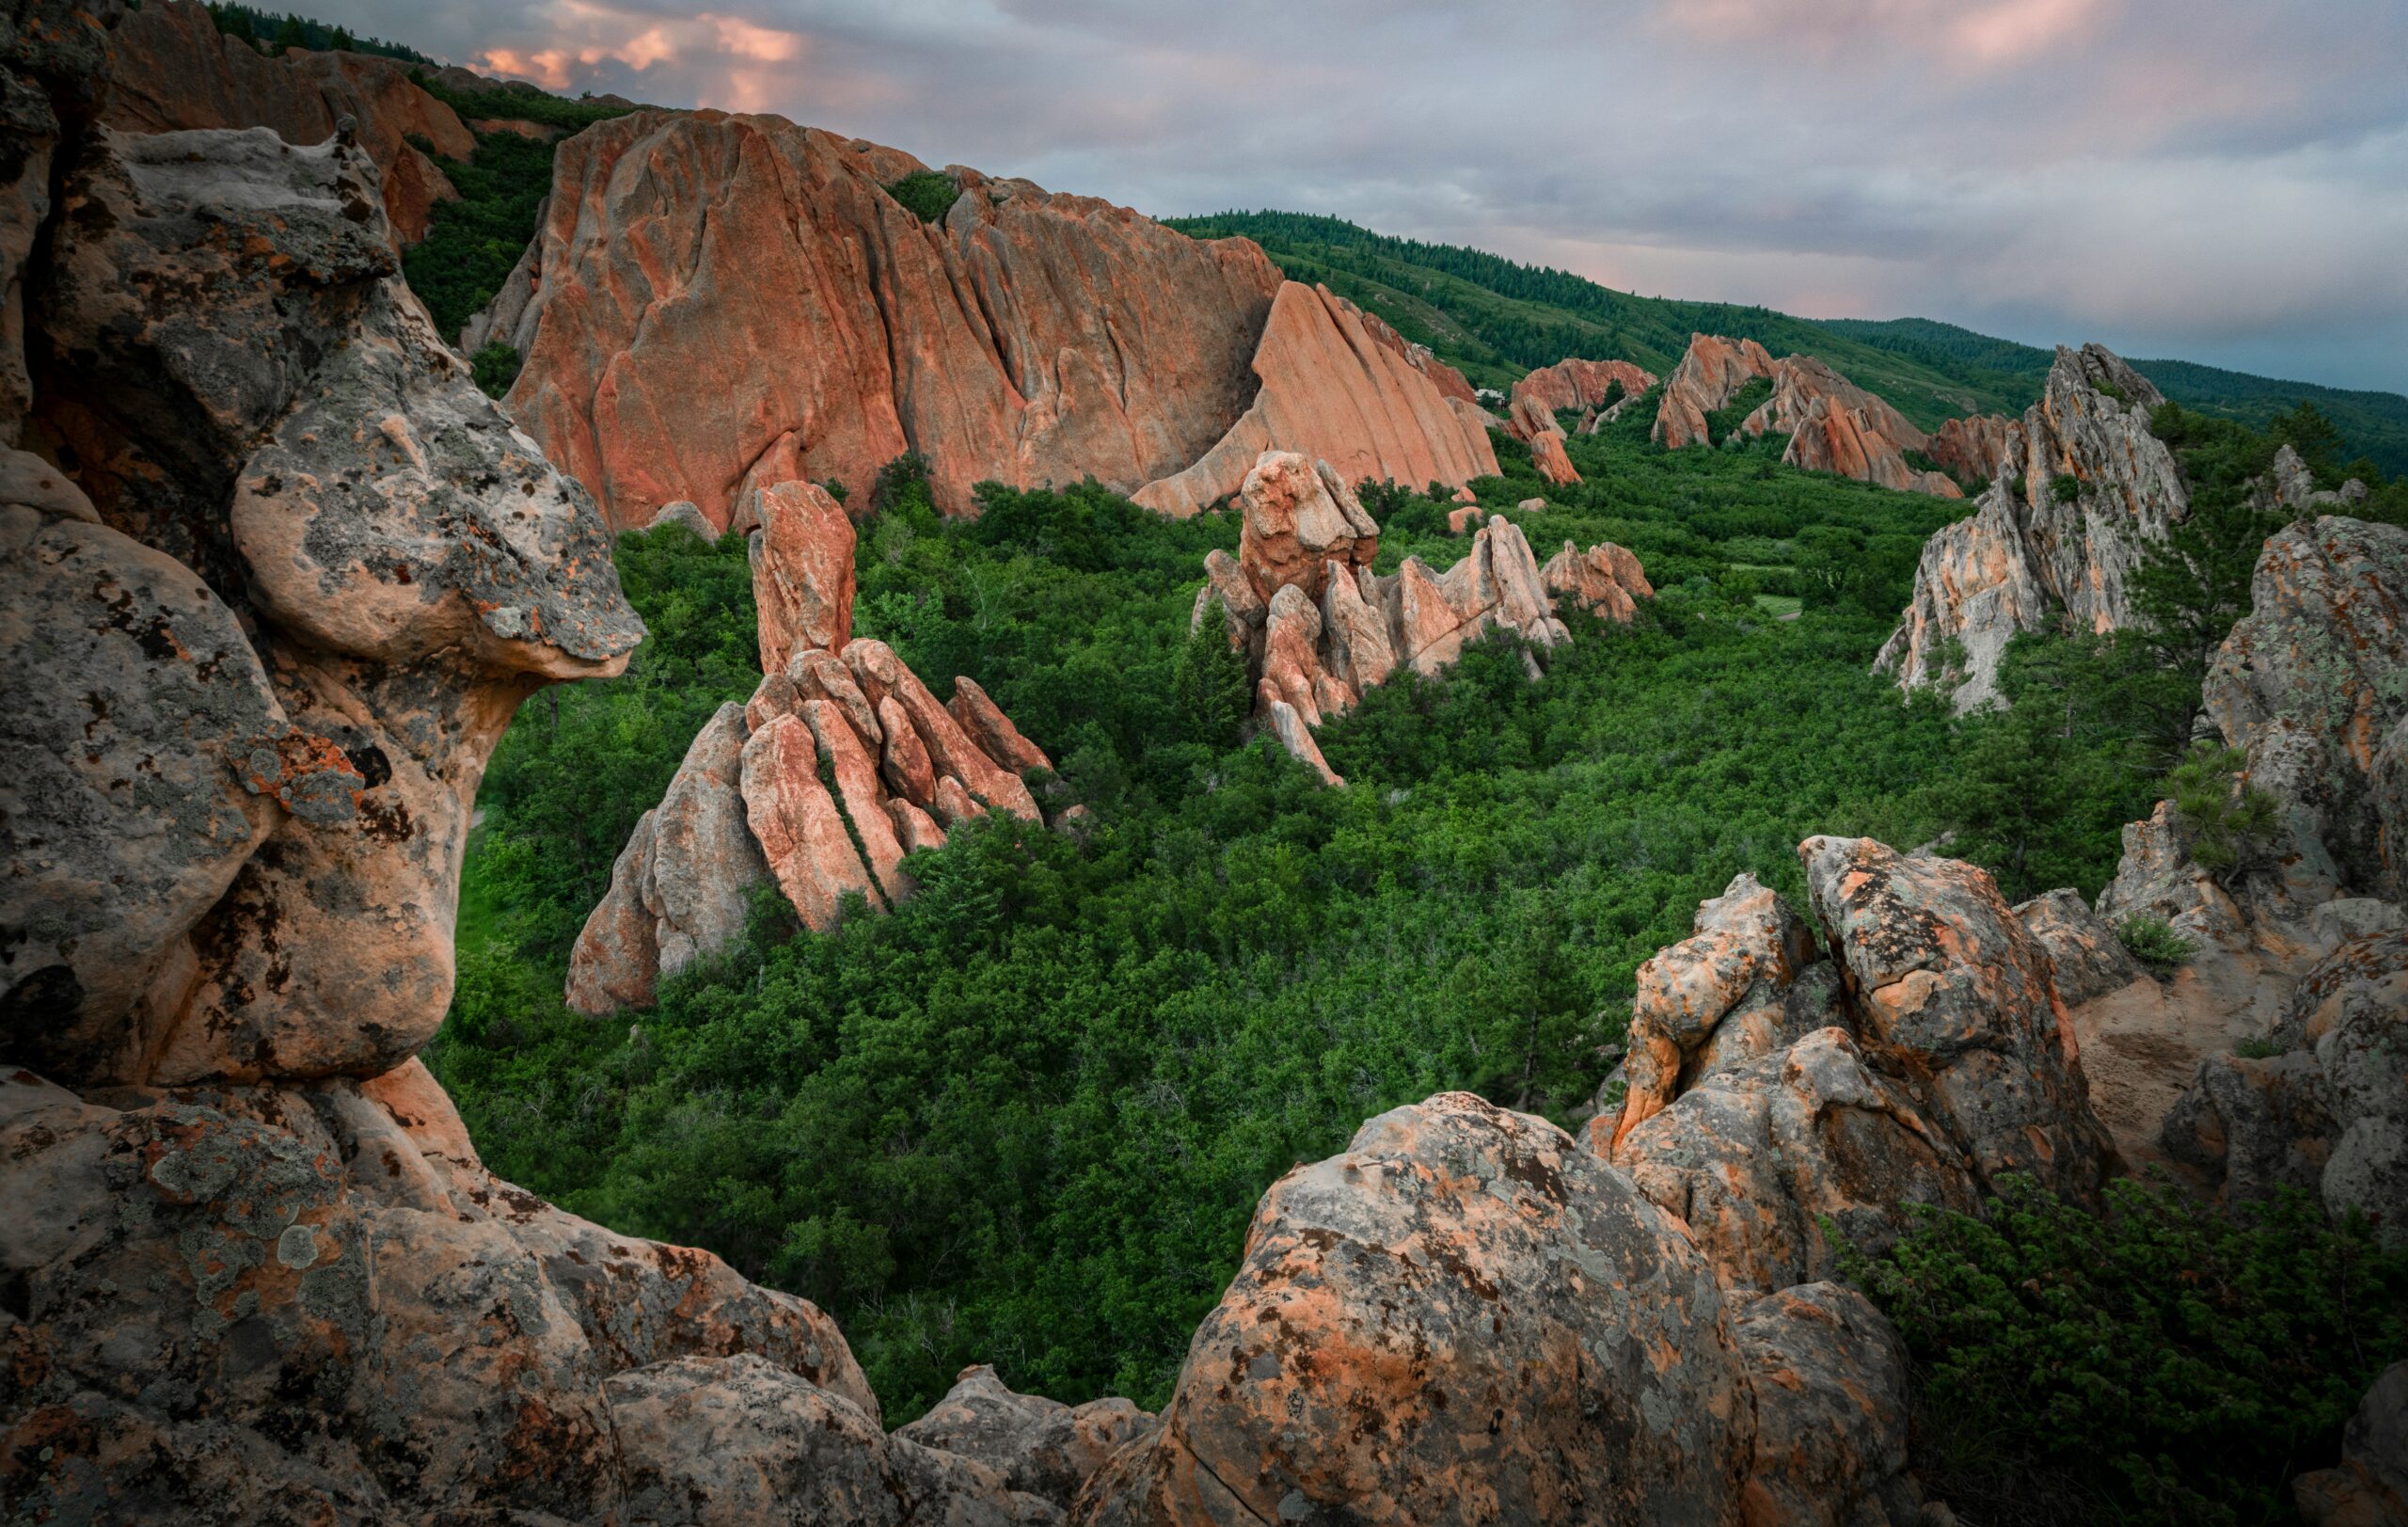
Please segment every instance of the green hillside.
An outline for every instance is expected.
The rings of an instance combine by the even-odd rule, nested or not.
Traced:
[[[1477,385],[1505,388],[1527,370],[1571,356],[1629,358],[1660,373],[1676,363],[1693,331],[1755,339],[1778,354],[1811,353],[1885,398],[1925,429],[1964,412],[2020,411],[2036,398],[2052,352],[1926,319],[1808,321],[1761,307],[1645,297],[1611,289],[1568,272],[1519,263],[1484,251],[1382,235],[1335,217],[1278,212],[1230,213],[1164,220],[1201,238],[1238,234],[1255,239],[1292,278],[1324,283],[1458,366]],[[2341,433],[2343,460],[2366,457],[2389,475],[2408,472],[2408,396],[2253,376],[2182,360],[2134,360],[2169,397],[2194,409],[2260,428],[2305,399],[2313,401]]]

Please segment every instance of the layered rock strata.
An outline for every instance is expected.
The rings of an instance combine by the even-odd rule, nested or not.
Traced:
[[[290,49],[271,58],[244,40],[219,33],[206,7],[184,0],[154,0],[122,14],[113,30],[113,87],[104,119],[114,127],[145,134],[188,129],[266,127],[293,146],[314,146],[333,137],[347,118],[357,143],[377,165],[387,217],[400,244],[414,244],[425,236],[434,203],[456,199],[458,193],[427,151],[456,161],[470,158],[477,144],[467,125],[447,105],[410,81],[411,65],[400,59],[362,54]]]
[[[1825,471],[1895,489],[1948,498],[1962,497],[1961,488],[1945,473],[1909,466],[1904,453],[1926,451],[1931,439],[1882,399],[1856,386],[1818,358],[1795,355],[1776,360],[1757,342],[1699,334],[1665,383],[1651,437],[1670,449],[1712,444],[1709,416],[1725,407],[1753,380],[1770,381],[1772,393],[1735,425],[1736,432],[1754,437],[1774,431],[1789,437],[1782,461],[1802,469]]]
[[[1256,721],[1331,783],[1340,783],[1313,740],[1311,732],[1403,666],[1432,676],[1457,660],[1465,645],[1492,629],[1511,629],[1543,649],[1571,638],[1555,612],[1554,596],[1565,593],[1607,618],[1631,619],[1633,596],[1653,597],[1634,555],[1605,544],[1583,555],[1567,546],[1545,576],[1520,530],[1500,515],[1488,517],[1464,558],[1441,575],[1410,556],[1389,576],[1372,574],[1379,530],[1337,470],[1291,453],[1265,452],[1240,486],[1244,517],[1239,556],[1211,552],[1190,624],[1198,629],[1217,607],[1232,645],[1245,654],[1256,684]]]
[[[541,229],[476,334],[511,343],[525,358],[509,402],[538,441],[594,491],[613,526],[642,526],[665,503],[689,501],[716,527],[735,525],[746,490],[786,480],[838,481],[864,502],[880,468],[910,451],[926,457],[938,507],[968,514],[978,481],[1031,487],[1093,479],[1170,514],[1186,514],[1230,495],[1256,455],[1271,444],[1312,451],[1355,480],[1458,483],[1496,469],[1482,420],[1457,375],[1327,293],[1286,281],[1249,240],[1197,241],[1112,204],[948,166],[958,195],[939,223],[925,222],[883,188],[929,167],[904,152],[756,115],[632,113],[562,141]]]
[[[2188,497],[2172,453],[2148,429],[2149,410],[2163,401],[2154,386],[2106,349],[2092,343],[2079,351],[2059,347],[2041,399],[2019,421],[1985,421],[1963,425],[1941,460],[1989,485],[1973,517],[1946,527],[1926,542],[1909,609],[1876,660],[1876,672],[1895,674],[1903,687],[1949,684],[1960,713],[1994,701],[1999,658],[2014,634],[2057,628],[2104,633],[2131,624],[2133,613],[2125,583],[2144,547],[2188,515]]]
[[[746,705],[725,704],[698,735],[658,805],[643,815],[614,865],[610,886],[572,947],[565,998],[573,1009],[596,1016],[654,1001],[659,980],[728,946],[743,930],[755,886],[773,881],[808,928],[834,928],[851,897],[873,910],[890,907],[915,888],[901,864],[910,853],[944,845],[948,829],[994,809],[1037,823],[1040,809],[1022,776],[1053,766],[973,679],[958,676],[952,701],[942,704],[885,643],[851,636],[855,533],[842,507],[817,484],[776,483],[758,492],[761,525],[749,538],[764,678]]]

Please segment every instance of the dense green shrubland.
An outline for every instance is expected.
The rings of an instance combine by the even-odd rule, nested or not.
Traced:
[[[433,204],[426,237],[403,254],[404,274],[447,342],[457,344],[464,324],[494,297],[535,234],[540,208],[550,189],[555,143],[505,131],[476,134],[477,149],[469,161],[436,160],[461,196]],[[480,355],[481,384],[499,376],[492,361]]]
[[[1013,1383],[1072,1398],[1117,1391],[1155,1403],[1234,1265],[1255,1199],[1291,1163],[1333,1153],[1368,1114],[1451,1087],[1567,1120],[1596,1085],[1642,962],[1742,868],[1797,894],[1796,842],[1814,832],[1867,833],[1908,846],[1953,829],[1952,851],[1995,866],[2010,897],[2070,883],[2093,893],[2113,871],[2116,828],[2153,798],[2107,702],[2052,728],[2045,771],[2001,716],[1955,721],[1936,697],[1907,699],[1867,667],[1907,596],[1922,539],[1965,506],[1781,468],[1777,441],[1671,454],[1645,444],[1643,416],[1570,445],[1588,482],[1548,490],[1509,439],[1487,501],[1551,501],[1520,519],[1540,552],[1612,538],[1640,552],[1660,595],[1627,629],[1571,614],[1579,638],[1530,682],[1513,643],[1490,641],[1438,681],[1394,681],[1322,735],[1349,787],[1326,790],[1266,741],[1240,742],[1244,671],[1187,625],[1206,549],[1235,546],[1232,516],[1167,523],[1101,489],[985,493],[978,520],[943,521],[911,471],[895,472],[860,533],[856,629],[889,641],[940,690],[971,675],[1045,748],[1096,822],[1085,840],[990,824],[915,866],[923,889],[896,913],[804,937],[770,895],[750,945],[667,988],[656,1011],[594,1024],[559,1004],[564,953],[636,816],[654,803],[701,719],[753,684],[749,583],[740,543],[707,546],[679,528],[620,537],[622,577],[655,633],[622,680],[547,692],[525,709],[493,762],[464,893],[460,995],[431,1056],[497,1170],[619,1228],[711,1248],[836,1312],[896,1419],[925,1408],[967,1360],[995,1360]],[[1434,498],[1384,489],[1382,571],[1411,551],[1442,567],[1463,554]],[[2052,684],[2097,683],[2086,648],[2035,642],[2018,663]]]
[[[2408,1350],[2408,1252],[2382,1249],[2363,1218],[2329,1225],[2321,1208],[2293,1192],[2236,1220],[2163,1184],[2111,1183],[2107,1215],[2094,1216],[2013,1179],[1983,1220],[1918,1205],[1916,1229],[1882,1257],[1851,1261],[1847,1271],[1894,1318],[1909,1347],[1913,1372],[1912,1462],[1925,1487],[1981,1527],[2049,1527],[2068,1522],[2268,1527],[2299,1520],[2288,1485],[2296,1474],[2337,1462],[2339,1433],[2377,1374]]]

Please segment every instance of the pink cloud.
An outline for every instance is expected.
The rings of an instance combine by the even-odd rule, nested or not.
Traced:
[[[2093,27],[2118,0],[1827,0],[1810,5],[1792,0],[1665,0],[1658,15],[1671,29],[1697,40],[1719,46],[1760,45],[1808,52],[1821,57],[1894,51],[1914,54],[1976,72],[2016,64],[2061,46]]]
[[[527,78],[556,90],[610,87],[596,82],[613,66],[644,77],[675,69],[679,89],[723,108],[744,111],[766,109],[792,91],[792,66],[807,54],[807,35],[710,10],[674,19],[624,9],[600,0],[547,0],[525,12],[524,23],[532,39],[487,48],[476,56],[480,65],[492,72]]]

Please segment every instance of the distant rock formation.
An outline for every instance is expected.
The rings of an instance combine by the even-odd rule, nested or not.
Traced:
[[[1469,390],[1458,374],[1425,355],[1415,360],[1384,324],[1370,328],[1359,310],[1323,287],[1282,284],[1251,364],[1260,387],[1252,404],[1212,448],[1185,469],[1144,485],[1132,494],[1137,502],[1179,518],[1236,494],[1263,451],[1291,451],[1330,464],[1348,484],[1392,481],[1420,489],[1434,482],[1449,488],[1498,471],[1483,411],[1461,395]]]
[[[1510,398],[1516,404],[1527,396],[1549,415],[1574,409],[1588,411],[1615,407],[1643,396],[1659,379],[1628,360],[1598,360],[1569,358],[1530,372],[1513,385]]]
[[[2171,524],[2188,515],[2188,497],[2171,451],[2148,430],[2148,411],[2163,400],[2152,384],[2106,349],[2093,343],[2079,351],[2059,347],[2041,399],[2019,421],[1962,421],[1940,459],[1990,483],[1973,517],[1944,528],[1926,542],[1909,609],[1876,660],[1876,672],[1895,674],[1904,688],[1950,683],[1960,714],[1996,699],[1997,663],[2013,635],[2058,627],[2100,632],[2126,627],[2133,619],[2125,582],[2146,542],[2162,538]]]
[[[1256,683],[1256,721],[1331,783],[1340,783],[1312,740],[1312,731],[1404,665],[1429,676],[1454,662],[1465,645],[1492,628],[1511,628],[1543,648],[1571,638],[1554,612],[1553,594],[1571,593],[1608,618],[1631,619],[1631,596],[1654,596],[1634,556],[1619,547],[1599,546],[1583,558],[1568,544],[1554,564],[1556,582],[1544,578],[1522,531],[1499,515],[1478,531],[1465,556],[1441,576],[1411,556],[1390,576],[1371,573],[1379,528],[1333,468],[1292,453],[1265,452],[1240,486],[1244,522],[1239,557],[1211,552],[1191,621],[1199,629],[1217,604],[1233,647],[1246,654]]]
[[[1711,441],[1708,416],[1728,406],[1751,380],[1770,380],[1773,394],[1737,424],[1737,431],[1755,437],[1772,430],[1790,437],[1782,460],[1802,469],[1825,471],[1895,489],[1948,498],[1961,498],[1961,489],[1945,472],[1919,469],[1907,464],[1904,453],[1926,451],[1930,438],[1880,398],[1856,386],[1818,358],[1795,355],[1774,361],[1760,343],[1699,334],[1665,384],[1652,437],[1671,450]]]
[[[219,33],[206,7],[187,0],[154,0],[120,14],[112,36],[114,60],[105,122],[122,130],[151,134],[182,129],[266,127],[295,146],[315,146],[335,135],[344,118],[352,119],[357,141],[378,167],[387,217],[401,245],[423,239],[434,203],[456,199],[457,191],[433,160],[410,140],[421,139],[446,159],[467,160],[477,147],[473,134],[450,107],[410,82],[411,65],[400,59],[346,52],[315,52],[295,48],[270,58],[244,40]]]
[[[1547,408],[1534,396],[1517,392],[1509,414],[1508,431],[1529,446],[1534,466],[1542,479],[1553,485],[1571,485],[1581,481],[1565,450],[1566,434]]]
[[[1666,379],[1650,438],[1669,449],[1681,449],[1693,444],[1711,445],[1707,416],[1724,407],[1750,381],[1773,376],[1774,361],[1764,346],[1752,340],[1733,341],[1717,336],[1694,333],[1686,353]]]
[[[787,481],[760,491],[762,526],[750,538],[764,678],[747,705],[725,704],[697,736],[658,805],[644,815],[613,866],[610,888],[588,917],[571,954],[565,997],[572,1009],[596,1016],[655,1001],[658,980],[727,946],[743,931],[754,887],[773,880],[809,928],[835,927],[848,895],[876,909],[893,906],[914,889],[900,865],[910,852],[943,846],[947,829],[992,808],[1037,823],[1040,809],[1021,776],[1052,765],[971,678],[957,677],[953,701],[942,706],[885,643],[851,635],[855,532],[843,508],[817,484]]]
[[[883,188],[927,167],[907,153],[759,116],[642,111],[597,124],[560,144],[553,189],[538,235],[473,332],[511,343],[525,358],[509,402],[530,433],[596,494],[614,526],[642,526],[669,501],[690,501],[714,526],[736,527],[748,490],[786,480],[838,481],[864,501],[880,468],[909,451],[926,456],[938,507],[968,514],[978,481],[1031,487],[1093,479],[1170,514],[1187,514],[1231,494],[1257,453],[1272,445],[1309,450],[1357,480],[1457,484],[1496,469],[1481,418],[1460,376],[1326,292],[1288,282],[1249,240],[1196,241],[1113,204],[949,166],[958,195],[940,224],[926,223]]]

